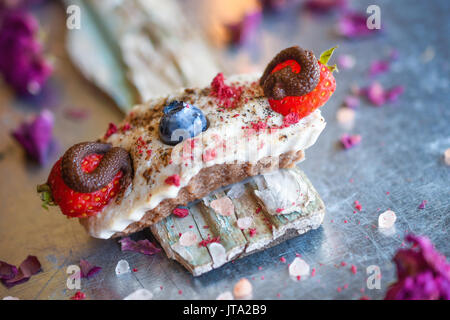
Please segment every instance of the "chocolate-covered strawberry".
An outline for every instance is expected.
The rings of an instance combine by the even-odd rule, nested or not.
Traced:
[[[277,112],[286,115],[293,113],[298,114],[299,118],[306,117],[315,110],[325,104],[334,92],[336,88],[336,82],[332,73],[337,70],[336,66],[328,66],[327,63],[336,47],[330,49],[322,53],[318,61],[311,51],[304,50],[298,47],[291,47],[280,52],[269,64],[260,80],[261,85],[272,109]]]
[[[63,157],[56,162],[51,171],[46,184],[38,186],[38,191],[41,195],[44,208],[48,205],[58,205],[63,213],[68,216],[82,218],[94,215],[99,212],[114,198],[124,191],[131,181],[132,167],[128,152],[121,148],[113,147],[109,144],[92,142],[84,142],[76,145],[67,150]]]

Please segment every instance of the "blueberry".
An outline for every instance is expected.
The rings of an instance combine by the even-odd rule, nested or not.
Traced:
[[[208,123],[206,118],[200,109],[192,105],[179,101],[173,101],[163,109],[163,115],[160,121],[159,130],[159,134],[162,141],[166,144],[171,145],[175,145],[184,140],[196,136],[207,129]]]

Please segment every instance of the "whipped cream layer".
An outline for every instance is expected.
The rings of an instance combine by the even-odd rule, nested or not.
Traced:
[[[177,197],[179,190],[189,184],[189,181],[203,169],[217,164],[240,163],[255,163],[266,157],[272,157],[278,161],[278,156],[286,152],[304,150],[314,144],[326,124],[318,109],[308,116],[293,124],[288,124],[282,115],[272,110],[258,83],[260,75],[254,75],[241,75],[230,77],[225,83],[235,88],[241,88],[242,94],[233,108],[222,108],[223,100],[218,99],[210,87],[199,89],[185,89],[173,94],[153,99],[144,104],[135,106],[127,115],[119,127],[118,132],[100,140],[128,150],[133,160],[134,176],[132,184],[127,190],[123,199],[118,203],[112,201],[97,215],[89,217],[85,226],[93,237],[107,239],[117,232],[122,232],[131,224],[140,220],[148,210],[154,209],[163,200]],[[185,140],[175,146],[166,145],[160,140],[158,130],[163,108],[173,100],[184,101],[201,109],[209,122],[209,127],[205,132],[193,138]],[[179,176],[179,185],[165,183],[167,177]]]

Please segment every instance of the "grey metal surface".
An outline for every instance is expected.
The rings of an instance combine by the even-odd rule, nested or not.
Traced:
[[[84,258],[104,268],[96,277],[81,282],[88,299],[121,299],[138,288],[144,287],[152,291],[155,299],[215,299],[219,293],[228,290],[242,277],[246,277],[253,283],[255,299],[355,299],[364,294],[373,299],[382,298],[388,285],[395,277],[395,268],[391,261],[393,254],[402,244],[404,234],[410,232],[429,236],[443,254],[450,255],[450,168],[443,163],[442,156],[445,149],[450,147],[449,66],[450,3],[446,1],[405,1],[359,1],[354,5],[363,10],[370,4],[380,4],[386,29],[379,37],[358,41],[342,41],[329,33],[335,17],[314,18],[305,12],[291,11],[284,16],[267,18],[256,42],[243,49],[254,63],[262,67],[281,48],[297,43],[318,52],[339,43],[339,53],[350,53],[357,58],[356,68],[337,74],[338,90],[323,110],[328,125],[315,146],[308,150],[307,159],[300,165],[322,197],[327,207],[327,213],[322,227],[267,250],[244,258],[196,278],[162,253],[153,256],[121,251],[116,240],[101,240],[89,238],[76,220],[68,220],[55,210],[44,212],[35,193],[35,184],[45,180],[50,168],[39,168],[27,162],[20,147],[7,134],[26,115],[33,113],[36,107],[15,98],[4,85],[0,90],[0,150],[3,156],[0,162],[0,259],[18,265],[29,253],[39,257],[44,270],[28,282],[10,289],[0,286],[0,297],[10,295],[25,299],[66,299],[75,293],[66,288],[66,267]],[[55,110],[57,118],[55,131],[63,150],[76,142],[96,137],[106,129],[108,122],[120,120],[121,115],[110,100],[86,82],[71,65],[63,48],[64,17],[60,6],[50,5],[40,12],[44,26],[48,28],[51,48],[57,67],[52,82],[56,95],[40,103]],[[386,86],[404,84],[407,90],[396,105],[374,108],[364,102],[358,111],[353,132],[363,135],[361,145],[347,152],[339,148],[337,140],[343,131],[335,120],[336,112],[352,84],[366,85],[369,62],[385,57],[391,48],[399,49],[400,58],[392,65],[392,71],[377,78]],[[290,279],[287,265],[279,260],[283,255],[289,264],[298,252],[316,271],[316,276],[298,282]],[[389,208],[398,215],[395,235],[382,234],[376,226],[378,214]],[[382,271],[381,290],[366,288],[366,267],[370,265],[378,265]],[[82,107],[90,112],[90,118],[76,122],[65,117],[65,109],[72,106]],[[137,271],[117,278],[114,269],[119,259],[126,259]],[[235,63],[243,54],[230,52],[227,56],[231,70],[237,68]],[[434,60],[423,63],[423,55],[427,47],[435,52]],[[353,203],[357,199],[364,209],[354,214]],[[349,267],[352,263],[358,267],[357,275],[351,274]],[[424,210],[417,209],[422,199],[429,202]],[[152,236],[146,231],[135,235],[136,239]]]

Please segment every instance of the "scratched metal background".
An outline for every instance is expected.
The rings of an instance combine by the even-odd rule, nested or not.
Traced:
[[[257,39],[239,51],[227,51],[226,55],[231,71],[239,57],[245,55],[261,67],[281,48],[298,43],[319,52],[338,42],[338,54],[349,53],[357,58],[355,69],[337,74],[338,90],[323,111],[328,124],[315,146],[308,150],[307,160],[300,165],[321,195],[328,209],[323,227],[278,246],[234,262],[195,279],[176,262],[168,259],[162,253],[152,256],[120,251],[116,240],[105,241],[89,238],[76,221],[69,221],[55,210],[44,212],[35,193],[35,184],[45,180],[50,167],[40,168],[26,161],[22,149],[9,137],[9,132],[25,116],[44,106],[53,109],[57,118],[55,130],[62,150],[79,141],[88,140],[102,133],[110,121],[119,121],[122,116],[111,100],[85,81],[71,64],[64,50],[64,16],[62,7],[55,3],[47,5],[38,12],[48,37],[57,68],[51,83],[52,91],[32,103],[18,99],[2,84],[0,91],[0,178],[0,259],[17,265],[29,254],[38,255],[44,270],[28,282],[10,289],[0,286],[0,297],[10,295],[25,299],[67,299],[75,292],[66,288],[66,267],[84,258],[104,268],[95,278],[81,282],[88,299],[121,299],[142,286],[152,291],[155,299],[215,299],[219,293],[230,289],[240,277],[249,277],[254,287],[254,299],[357,299],[364,294],[373,299],[383,298],[387,285],[395,279],[395,268],[391,261],[393,254],[402,244],[404,234],[410,232],[429,236],[443,254],[450,255],[450,168],[445,166],[442,157],[444,150],[450,147],[449,66],[450,2],[446,0],[436,1],[358,1],[355,6],[363,10],[372,3],[380,4],[385,32],[377,37],[359,41],[346,41],[336,38],[330,31],[335,20],[334,16],[316,18],[303,11],[292,10],[281,17],[266,18]],[[364,102],[357,112],[356,124],[352,132],[362,134],[362,145],[345,152],[338,147],[337,139],[344,131],[334,119],[337,110],[352,84],[367,85],[368,64],[373,60],[386,57],[392,48],[398,49],[400,57],[392,66],[392,71],[377,78],[385,86],[404,84],[407,90],[396,105],[375,108]],[[287,265],[278,260],[283,255],[289,263],[295,256],[298,252],[316,271],[316,276],[299,282],[293,281],[288,277]],[[376,227],[378,214],[390,207],[398,216],[395,234],[383,234]],[[381,290],[367,290],[365,267],[378,264],[382,271]],[[65,117],[65,109],[76,106],[89,110],[90,116],[84,121],[77,122]],[[116,277],[114,269],[119,259],[126,259],[138,272]],[[434,59],[425,64],[423,53],[435,51]],[[364,209],[353,215],[353,203],[357,199]],[[149,231],[135,235],[136,239],[151,237]],[[429,202],[424,211],[417,208],[423,199]],[[359,268],[355,276],[348,267],[353,264]],[[348,266],[339,266],[343,260]]]

